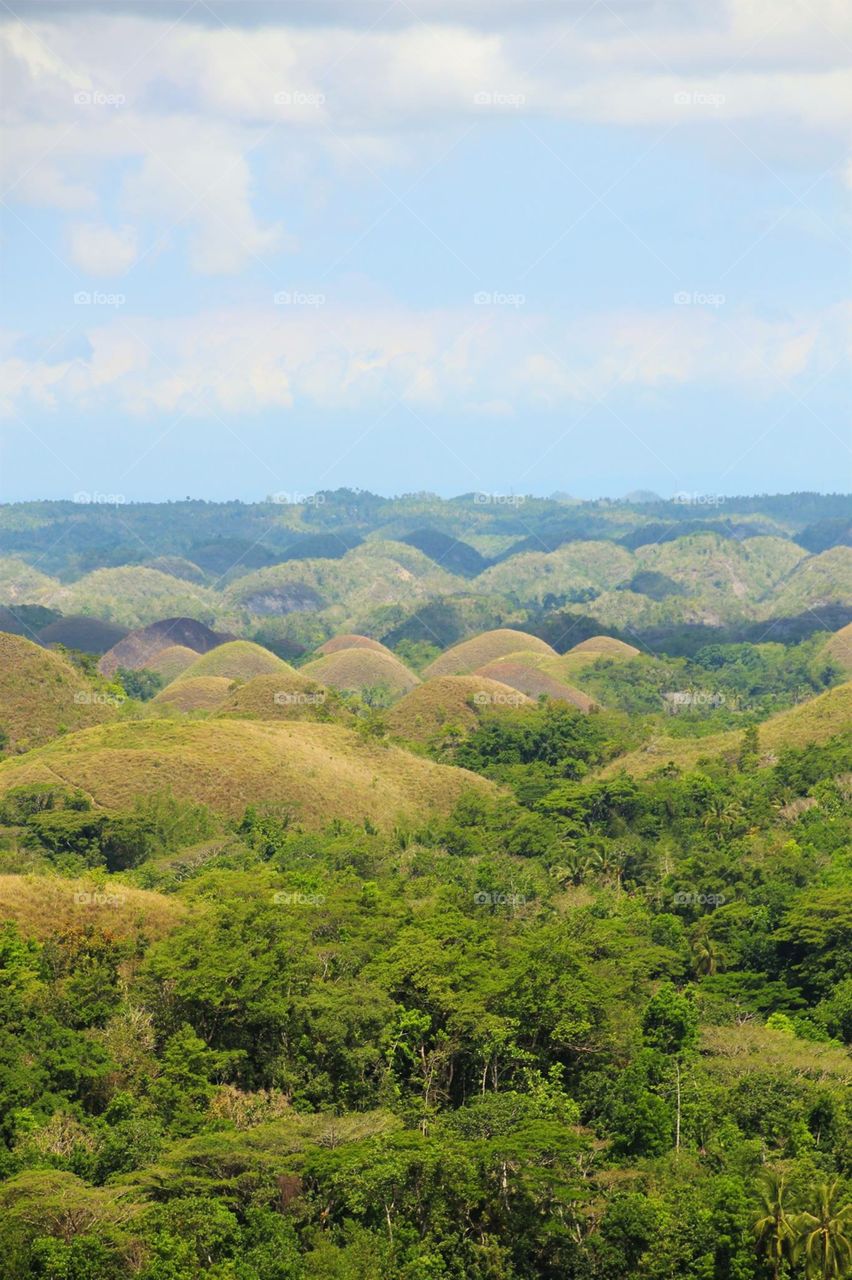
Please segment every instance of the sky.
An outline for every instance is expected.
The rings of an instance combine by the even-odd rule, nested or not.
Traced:
[[[250,499],[348,486],[380,492],[568,493],[588,498],[650,488],[663,496],[850,489],[851,8],[846,0],[270,0],[104,0],[0,0],[0,253],[0,501],[106,495],[125,501],[194,497]]]

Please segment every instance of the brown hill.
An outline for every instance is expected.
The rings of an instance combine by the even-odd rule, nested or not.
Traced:
[[[369,688],[383,687],[400,696],[419,684],[418,678],[394,656],[363,647],[341,650],[328,654],[307,664],[300,669],[302,674],[339,691],[360,693]]]
[[[532,705],[531,701],[522,693],[506,684],[478,675],[439,677],[419,685],[406,694],[386,715],[386,721],[392,734],[410,741],[426,742],[443,731],[456,726],[466,730],[473,730],[485,711],[515,710],[519,707]]]
[[[393,657],[395,656],[389,648],[378,641],[366,636],[354,634],[343,634],[332,637],[317,649],[317,654],[324,655],[347,649],[365,648]]]
[[[117,714],[117,704],[113,696],[97,689],[65,658],[22,637],[0,633],[0,730],[8,737],[8,750],[19,752],[41,745],[62,733],[111,720]]]
[[[159,692],[153,700],[154,704],[174,707],[183,712],[212,711],[220,707],[227,698],[233,686],[233,682],[229,678],[213,676],[201,676],[193,678],[177,680]]]
[[[83,615],[77,615],[58,619],[38,631],[38,641],[48,647],[55,644],[60,644],[68,648],[91,654],[102,655],[117,644],[128,634],[127,629],[94,617]]]
[[[499,628],[481,634],[458,644],[447,650],[431,663],[423,672],[424,679],[431,679],[437,676],[467,674],[477,671],[483,666],[499,658],[518,651],[531,651],[556,657],[556,651],[542,640],[530,634],[507,628]]]
[[[144,669],[159,675],[167,682],[173,681],[194,662],[198,659],[199,653],[183,645],[173,645],[160,651],[145,663]]]
[[[831,636],[825,647],[824,654],[837,664],[846,673],[852,675],[852,623],[849,623]]]
[[[217,713],[219,717],[254,720],[335,719],[351,721],[352,715],[336,690],[330,690],[295,670],[289,673],[258,676],[232,689]]]
[[[281,673],[283,675],[291,673],[293,669],[283,660],[269,650],[251,641],[233,640],[219,646],[195,660],[191,665],[185,668],[178,678],[180,681],[210,676],[225,677],[231,680],[247,680],[258,675]]]
[[[554,700],[567,702],[584,712],[592,710],[597,704],[593,698],[545,671],[519,660],[508,657],[485,665],[478,670],[477,675],[500,681],[534,699],[544,696]]]
[[[571,654],[584,653],[593,653],[598,656],[615,657],[631,657],[641,653],[638,648],[616,638],[604,635],[590,637],[567,651]]]
[[[341,725],[300,722],[267,723],[224,719],[177,720],[160,718],[102,726],[75,734],[19,757],[0,763],[0,794],[17,785],[55,781],[58,774],[68,786],[82,789],[98,807],[121,811],[132,807],[137,797],[169,791],[179,799],[205,804],[223,815],[239,817],[250,804],[287,810],[298,823],[318,830],[335,818],[360,822],[367,818],[386,830],[400,820],[422,821],[430,816],[448,814],[466,789],[494,793],[493,785],[465,770],[435,764],[394,746],[370,742]]]
[[[98,666],[99,672],[108,676],[113,675],[119,667],[134,670],[147,666],[151,658],[164,649],[178,645],[184,646],[202,655],[234,638],[228,635],[216,633],[203,623],[189,617],[174,617],[155,622],[130,632],[103,656]]]

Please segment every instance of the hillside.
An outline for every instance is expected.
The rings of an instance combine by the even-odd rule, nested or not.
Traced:
[[[351,721],[352,715],[338,694],[297,671],[257,676],[231,690],[216,714],[221,717],[241,719],[278,720],[310,719]]]
[[[130,632],[116,645],[105,654],[97,666],[103,675],[112,675],[119,667],[135,670],[147,667],[151,659],[164,650],[177,646],[186,647],[198,654],[203,654],[233,638],[213,631],[203,623],[191,617],[167,617]]]
[[[20,752],[42,744],[63,733],[112,720],[117,713],[115,697],[97,688],[83,677],[74,666],[58,654],[42,648],[23,637],[0,633],[0,730],[6,737],[6,750]]]
[[[332,637],[321,645],[316,652],[320,655],[330,654],[346,649],[366,648],[394,658],[392,651],[382,643],[369,637],[356,634],[340,634]]]
[[[39,602],[58,609],[65,614],[89,614],[127,628],[138,628],[166,617],[189,615],[212,624],[221,610],[221,598],[209,589],[143,566],[128,567],[95,570],[69,585],[50,588],[39,593]]]
[[[592,710],[597,704],[592,697],[544,670],[523,662],[523,654],[518,660],[510,656],[486,664],[477,670],[476,675],[500,681],[534,699],[541,697],[567,702],[585,712]]]
[[[852,622],[832,635],[825,645],[825,654],[847,674],[852,675]]]
[[[160,676],[168,683],[174,680],[189,666],[197,660],[199,656],[198,652],[184,645],[176,644],[162,649],[146,660],[142,669],[152,672]]]
[[[0,919],[13,922],[29,935],[39,939],[47,939],[65,931],[77,933],[103,924],[104,911],[108,910],[110,933],[117,938],[134,942],[157,940],[166,935],[188,918],[187,905],[175,897],[140,889],[120,882],[47,876],[0,874]]]
[[[772,758],[785,747],[802,747],[809,744],[820,744],[839,734],[847,732],[852,724],[852,682],[847,682],[769,718],[758,727],[759,750],[762,757]],[[645,775],[671,762],[682,770],[692,769],[700,759],[721,756],[734,759],[742,745],[742,732],[731,731],[698,738],[652,738],[637,750],[619,758],[601,771],[606,777],[623,770],[636,776]]]
[[[502,628],[482,633],[447,650],[426,667],[423,674],[425,680],[444,675],[467,674],[476,671],[486,664],[516,651],[527,650],[556,657],[555,650],[534,635],[512,629]]]
[[[190,678],[179,678],[158,693],[153,700],[152,705],[172,707],[185,713],[214,711],[226,701],[233,686],[233,681],[227,677],[212,675],[202,675]]]
[[[386,722],[391,733],[408,741],[428,742],[438,734],[454,729],[470,730],[478,724],[484,714],[531,705],[527,697],[511,686],[479,675],[437,677],[412,689],[385,715]]]
[[[304,665],[300,670],[302,674],[322,684],[343,692],[363,692],[370,689],[385,688],[394,696],[399,696],[407,692],[419,683],[418,677],[394,656],[363,647],[335,651]]]
[[[203,804],[229,817],[239,817],[248,804],[283,809],[308,828],[321,828],[336,818],[360,822],[366,818],[385,830],[401,819],[421,821],[429,815],[446,814],[466,789],[489,793],[490,785],[466,771],[435,764],[397,748],[366,743],[356,733],[337,725],[302,722],[274,724],[223,719],[196,721],[154,720],[93,728],[0,764],[0,795],[18,785],[63,780],[67,786],[81,789],[97,806],[113,810],[127,810],[137,797],[168,791],[178,799]]]
[[[764,601],[763,611],[766,616],[782,616],[798,614],[806,610],[813,610],[818,613],[821,608],[836,602],[848,605],[852,602],[852,548],[845,546],[837,546],[816,555],[803,558],[781,584],[770,600]]]
[[[288,674],[293,670],[287,663],[260,645],[244,640],[226,642],[198,658],[183,670],[177,678],[180,682],[201,677],[225,677],[231,680],[247,680],[258,675],[281,673]]]
[[[59,618],[38,631],[38,641],[47,647],[58,644],[70,649],[101,656],[123,639],[127,633],[127,629],[91,616],[78,615]]]
[[[634,558],[626,549],[609,542],[588,541],[570,543],[552,552],[532,552],[516,555],[485,571],[476,580],[478,589],[514,596],[524,603],[543,604],[547,598],[564,598],[585,590],[602,591],[614,587],[634,572]]]

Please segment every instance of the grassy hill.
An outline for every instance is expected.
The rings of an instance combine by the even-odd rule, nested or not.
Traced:
[[[424,678],[429,679],[443,675],[466,674],[477,671],[483,666],[516,651],[527,650],[556,657],[556,651],[536,636],[509,628],[501,628],[483,633],[452,647],[442,654],[423,671]]]
[[[594,659],[603,656],[611,658],[627,658],[635,656],[641,652],[637,647],[611,636],[602,635],[588,638],[568,650],[568,654],[575,655],[593,655]]]
[[[812,608],[818,613],[821,606],[837,602],[849,604],[852,599],[852,547],[837,546],[814,556],[810,556],[800,560],[772,597],[763,603],[764,616],[792,616]]]
[[[113,719],[117,713],[115,703],[82,676],[74,666],[58,654],[42,648],[23,637],[0,633],[0,729],[7,735],[9,751],[20,752],[42,744],[64,733]]]
[[[526,696],[508,685],[477,675],[461,675],[437,677],[414,688],[401,699],[386,715],[386,722],[393,735],[412,741],[427,742],[438,733],[452,726],[468,730],[475,728],[484,712],[498,712],[502,709],[515,709],[519,706],[533,705]]]
[[[168,647],[153,655],[144,665],[144,669],[159,675],[167,682],[173,681],[189,666],[197,660],[199,656],[198,652],[184,645],[177,644]]]
[[[28,934],[41,940],[70,930],[80,934],[89,926],[107,927],[111,935],[119,939],[154,941],[164,936],[184,921],[188,914],[186,904],[176,897],[139,889],[114,880],[96,881],[50,876],[3,874],[0,878],[0,918],[16,923]]]
[[[228,642],[199,657],[176,678],[181,681],[204,677],[225,677],[231,680],[247,680],[258,675],[292,672],[292,668],[281,658],[259,645],[245,639]]]
[[[296,671],[283,674],[257,676],[232,690],[216,714],[221,717],[255,720],[336,719],[350,722],[353,716],[335,690],[329,690],[319,683]]]
[[[125,627],[138,628],[167,617],[188,615],[212,624],[222,609],[222,597],[209,589],[144,566],[125,566],[119,568],[99,569],[68,585],[54,586],[39,593],[39,601],[66,614],[89,614]]]
[[[102,674],[111,675],[120,667],[134,670],[149,666],[151,659],[165,650],[177,646],[183,646],[198,654],[205,654],[233,637],[215,632],[203,623],[191,617],[168,617],[133,631],[104,655],[97,667]]]
[[[349,633],[345,633],[331,638],[317,648],[317,654],[322,655],[329,654],[348,649],[364,648],[393,657],[394,655],[390,649],[379,641],[366,636]]]
[[[248,804],[286,809],[305,827],[322,828],[335,818],[359,822],[366,818],[385,830],[401,819],[421,822],[432,815],[448,813],[466,789],[491,792],[491,785],[464,770],[435,764],[397,748],[366,742],[357,733],[338,725],[310,723],[265,723],[223,719],[190,721],[151,720],[92,728],[0,764],[0,794],[17,785],[63,780],[67,786],[82,789],[98,807],[121,811],[130,808],[136,798],[169,791],[179,799],[205,804],[218,813],[237,818]]]
[[[233,686],[233,681],[227,677],[217,676],[196,676],[198,677],[177,680],[159,692],[153,700],[154,705],[173,707],[185,713],[217,710],[227,698]]]
[[[553,700],[567,702],[587,713],[598,704],[592,697],[544,670],[523,661],[523,654],[517,659],[509,656],[484,665],[476,671],[477,675],[502,682],[534,699],[544,696]]]
[[[552,552],[533,552],[517,555],[485,571],[476,580],[477,589],[510,595],[527,604],[542,604],[548,596],[563,597],[579,590],[591,589],[601,591],[611,588],[632,575],[635,570],[633,556],[624,548],[609,542],[588,541],[570,543]]]
[[[829,657],[846,673],[852,675],[852,622],[831,636],[825,647],[825,655]]]
[[[26,602],[35,603],[42,601],[43,596],[58,588],[59,584],[55,580],[39,570],[32,567],[23,560],[13,556],[0,556],[0,604],[9,605]]]
[[[397,696],[405,694],[419,683],[418,677],[393,655],[375,651],[367,648],[354,648],[333,652],[304,665],[300,670],[306,676],[320,683],[342,692],[362,692],[370,688],[384,687]]]
[[[758,729],[759,752],[764,756],[774,756],[785,747],[802,747],[812,743],[818,744],[848,730],[852,724],[852,681],[828,690],[814,698],[771,716]],[[601,773],[606,776],[624,770],[637,776],[644,775],[671,762],[683,770],[693,769],[700,759],[724,756],[735,759],[742,743],[742,734],[738,731],[730,731],[697,738],[672,739],[667,737],[652,738],[640,748],[610,763]]]

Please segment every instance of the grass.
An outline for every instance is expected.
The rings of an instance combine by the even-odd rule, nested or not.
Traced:
[[[131,632],[103,656],[98,667],[102,674],[111,675],[120,667],[136,670],[148,666],[152,658],[166,649],[176,646],[187,647],[197,655],[207,653],[231,638],[212,631],[206,624],[191,617],[177,616],[164,618]]]
[[[484,712],[505,709],[515,709],[520,705],[532,705],[531,701],[517,690],[504,683],[477,675],[437,677],[414,688],[401,699],[386,715],[386,721],[391,732],[398,737],[415,742],[426,742],[442,730],[450,726],[458,726],[466,730],[474,729]]]
[[[847,730],[852,722],[852,680],[830,689],[807,701],[769,717],[758,728],[759,749],[763,760],[773,759],[785,746],[800,748],[812,743],[822,743]],[[736,759],[743,735],[737,730],[691,739],[658,738],[649,741],[642,747],[608,764],[601,772],[604,777],[623,770],[639,777],[672,762],[683,770],[692,769],[703,758],[721,756]]]
[[[193,678],[177,680],[157,694],[153,700],[153,704],[170,706],[184,712],[212,711],[217,709],[226,701],[233,686],[233,681],[226,677],[216,676],[201,676]]]
[[[52,876],[2,874],[0,878],[0,917],[18,924],[23,932],[40,940],[67,930],[78,930],[90,924],[107,930],[118,938],[156,940],[166,935],[186,918],[186,905],[176,897],[130,887],[113,879],[104,880],[69,879]]]
[[[269,650],[251,641],[235,640],[221,645],[200,657],[182,671],[177,680],[181,681],[204,677],[225,677],[231,680],[248,680],[255,676],[269,674],[289,674],[294,670],[287,663]]]
[[[317,649],[318,655],[325,655],[347,649],[364,648],[393,657],[395,656],[389,648],[380,642],[369,637],[355,634],[343,634],[334,636],[328,640]]]
[[[568,651],[569,654],[593,654],[595,658],[602,656],[617,658],[635,657],[641,651],[636,647],[611,636],[601,635],[588,638]]]
[[[419,683],[418,677],[393,655],[362,647],[335,651],[300,667],[301,674],[339,691],[361,691],[379,686],[386,687],[400,697]]]
[[[849,623],[831,636],[825,647],[824,655],[831,658],[846,674],[852,675],[852,623]]]
[[[483,666],[509,654],[521,650],[556,656],[556,652],[542,640],[530,634],[509,628],[499,628],[481,634],[454,646],[443,653],[424,670],[424,679],[430,679],[436,676],[467,674],[478,671]]]
[[[291,720],[312,719],[350,721],[353,715],[346,707],[336,690],[326,690],[323,685],[295,671],[289,674],[258,676],[230,691],[229,695],[217,712],[219,717],[254,720]]]
[[[175,644],[168,647],[155,654],[145,663],[145,669],[160,675],[168,682],[175,680],[188,667],[197,660],[199,656],[198,652],[184,645]]]
[[[852,1063],[847,1050],[839,1045],[809,1041],[757,1024],[749,1023],[738,1026],[705,1026],[701,1032],[701,1046],[703,1062],[711,1074],[727,1087],[752,1075],[762,1078],[771,1062],[773,1070],[811,1079],[827,1086],[832,1085],[848,1088],[852,1081]]]
[[[432,815],[448,813],[465,789],[492,790],[492,785],[465,770],[435,764],[398,748],[364,740],[359,734],[335,724],[300,722],[267,723],[222,719],[184,720],[153,719],[102,726],[78,733],[0,765],[0,794],[17,785],[61,781],[84,792],[97,807],[120,811],[130,809],[137,797],[170,792],[178,799],[205,805],[224,816],[239,817],[248,804],[283,808],[305,827],[320,828],[335,818],[360,822],[366,818],[385,830],[401,820],[424,821]]]
[[[0,633],[0,728],[8,737],[11,752],[22,752],[41,745],[63,733],[107,721],[116,717],[116,708],[65,659],[58,654],[42,648],[23,637]]]
[[[598,705],[592,697],[541,669],[527,663],[507,657],[485,665],[478,670],[477,675],[500,681],[533,699],[544,696],[557,701],[565,701],[585,712]]]

